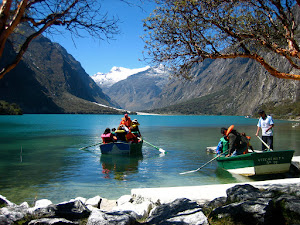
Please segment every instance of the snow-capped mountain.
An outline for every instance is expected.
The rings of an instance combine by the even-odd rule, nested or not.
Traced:
[[[132,75],[123,80],[117,82],[108,88],[104,88],[103,91],[105,93],[114,101],[124,109],[132,111],[139,111],[147,109],[151,109],[153,104],[157,99],[162,91],[165,87],[169,81],[169,71],[165,69],[162,65],[158,67],[154,68],[151,67],[146,70]]]
[[[127,79],[130,76],[137,73],[142,72],[150,68],[151,67],[147,66],[146,67],[134,69],[130,69],[122,67],[114,67],[107,73],[103,73],[99,72],[95,74],[92,76],[90,77],[102,88],[107,88],[120,81],[123,80]]]

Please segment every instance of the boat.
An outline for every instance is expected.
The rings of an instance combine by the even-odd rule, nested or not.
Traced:
[[[141,140],[137,143],[125,142],[113,142],[104,144],[100,144],[100,146],[101,154],[105,154],[122,155],[135,155],[142,154],[142,150],[143,140]]]
[[[292,158],[295,151],[293,150],[282,150],[280,151],[274,151],[254,152],[241,155],[234,156],[228,157],[222,156],[217,158],[218,166],[230,172],[230,173],[242,175],[247,176],[261,175],[270,174],[276,174],[288,172],[290,168]]]

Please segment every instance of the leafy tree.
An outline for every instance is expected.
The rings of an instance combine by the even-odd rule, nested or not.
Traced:
[[[101,39],[111,38],[119,32],[116,24],[118,20],[115,18],[108,18],[107,14],[102,14],[101,5],[98,0],[2,0],[2,4],[0,8],[0,58],[1,60],[5,45],[9,38],[14,32],[18,32],[18,25],[22,23],[27,23],[35,29],[35,32],[25,37],[25,41],[19,46],[19,50],[14,61],[0,69],[0,79],[17,65],[26,51],[31,41],[46,31],[51,32],[57,26],[63,26],[66,30],[70,31],[72,35],[79,36],[84,32],[96,38]]]
[[[240,57],[253,59],[260,63],[272,76],[279,78],[300,80],[300,73],[299,22],[299,14],[300,0],[189,0],[157,0],[158,6],[148,18],[144,22],[144,26],[147,33],[144,38],[146,53],[154,63],[163,64],[177,71],[181,76],[185,77],[189,75],[188,71],[195,63],[200,62],[208,58],[213,59],[223,58],[227,59]],[[272,57],[280,57],[285,59],[291,65],[292,71],[287,73],[274,65],[267,61],[266,53],[272,54]]]

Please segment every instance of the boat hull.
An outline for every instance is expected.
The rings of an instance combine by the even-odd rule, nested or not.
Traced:
[[[232,173],[247,176],[261,175],[268,174],[276,174],[288,172],[290,167],[292,158],[295,150],[286,150],[282,151],[278,151],[256,152],[241,155],[229,157],[221,157],[217,159],[218,165],[219,167],[223,168]]]
[[[138,143],[116,142],[110,143],[100,145],[101,154],[121,155],[123,155],[142,154],[142,147],[143,143],[142,141]]]

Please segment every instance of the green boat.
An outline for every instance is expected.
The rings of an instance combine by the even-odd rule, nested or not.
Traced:
[[[229,157],[222,156],[217,159],[218,166],[232,173],[247,176],[261,175],[268,174],[276,174],[288,172],[290,168],[291,162],[294,152],[294,150],[284,150],[280,151],[276,151],[256,152],[240,155]]]

